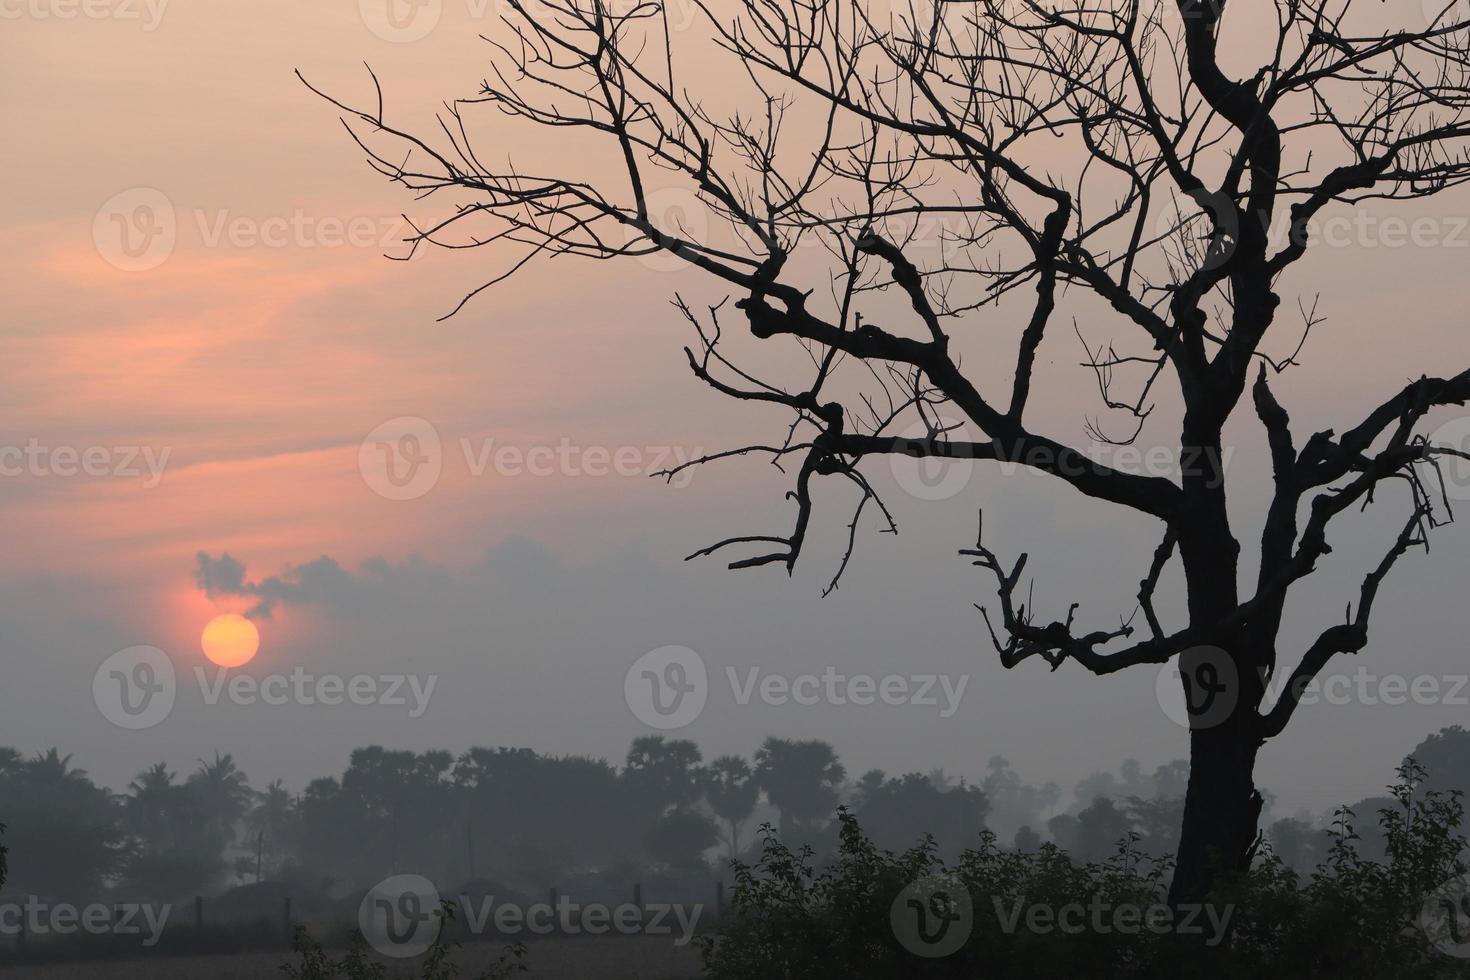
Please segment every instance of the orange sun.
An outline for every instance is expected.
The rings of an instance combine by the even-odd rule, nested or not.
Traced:
[[[258,652],[260,640],[259,632],[254,623],[239,614],[231,613],[217,616],[206,625],[201,636],[201,646],[206,657],[217,666],[228,668],[239,667],[249,662]]]

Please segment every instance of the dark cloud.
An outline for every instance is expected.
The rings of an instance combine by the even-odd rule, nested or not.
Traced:
[[[194,577],[199,588],[211,598],[237,596],[252,597],[258,600],[245,614],[251,618],[269,618],[277,604],[302,605],[313,603],[334,603],[350,596],[354,588],[353,576],[331,557],[323,556],[311,562],[287,567],[282,573],[254,581],[248,580],[244,563],[223,552],[217,560],[201,550],[197,555]]]

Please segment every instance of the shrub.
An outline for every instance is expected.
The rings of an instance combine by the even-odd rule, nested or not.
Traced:
[[[1424,774],[1410,759],[1392,790],[1394,806],[1378,814],[1388,853],[1383,862],[1364,861],[1354,849],[1353,812],[1339,809],[1331,851],[1325,864],[1303,880],[1264,846],[1249,872],[1227,881],[1199,908],[1165,905],[1171,863],[1139,852],[1136,835],[1128,835],[1106,861],[1077,863],[1051,843],[1031,853],[1002,848],[988,831],[952,865],[941,860],[932,836],[902,854],[878,849],[849,812],[839,811],[840,849],[829,863],[818,867],[809,848],[793,851],[765,826],[761,858],[752,866],[737,863],[728,916],[719,933],[700,940],[710,980],[889,980],[893,977],[1058,980],[1092,977],[1186,980],[1190,978],[1307,978],[1470,977],[1470,961],[1440,953],[1417,921],[1438,887],[1463,875],[1460,796],[1418,790]]]

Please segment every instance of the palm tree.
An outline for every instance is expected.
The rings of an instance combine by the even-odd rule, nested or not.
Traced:
[[[631,745],[625,761],[624,777],[661,816],[671,809],[683,810],[697,801],[701,794],[706,775],[701,765],[702,753],[694,742],[687,740],[667,740],[661,734],[637,737]]]
[[[30,779],[40,785],[59,787],[86,782],[88,778],[87,771],[70,767],[70,762],[73,757],[70,753],[62,757],[57,748],[52,747],[43,754],[37,754],[25,767]]]
[[[742,757],[726,754],[713,760],[709,768],[709,779],[706,797],[711,809],[726,824],[728,853],[732,860],[738,855],[741,827],[754,810],[760,791],[749,765]]]
[[[129,794],[126,804],[126,812],[131,831],[141,840],[144,850],[150,853],[158,853],[173,845],[174,818],[179,787],[175,783],[175,774],[169,770],[166,763],[160,762],[140,773],[129,785]]]
[[[768,738],[755,755],[755,781],[781,813],[781,830],[783,837],[792,837],[798,829],[817,830],[833,813],[839,798],[839,790],[847,774],[832,746],[820,740],[800,741]]]
[[[238,769],[231,755],[216,752],[213,762],[199,761],[199,769],[189,777],[187,784],[197,795],[206,828],[220,847],[227,847],[234,842],[237,826],[247,811],[253,794],[246,775]]]
[[[257,850],[256,879],[261,880],[266,856],[278,854],[284,850],[293,831],[296,814],[294,802],[281,780],[273,780],[263,791],[256,794],[254,805],[246,816],[247,831],[256,844]]]
[[[127,826],[135,842],[125,868],[124,883],[139,894],[168,900],[197,893],[215,882],[220,868],[223,843],[206,803],[210,784],[197,773],[181,785],[166,763],[158,763],[140,773],[130,784],[126,807]]]
[[[18,886],[68,897],[93,892],[113,869],[120,857],[114,797],[104,788],[95,785],[83,770],[71,766],[72,757],[52,748],[17,765],[14,753],[6,753],[3,761],[14,787],[7,787],[6,822],[9,827]]]

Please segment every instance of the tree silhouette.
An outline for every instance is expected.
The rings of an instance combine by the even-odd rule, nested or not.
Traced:
[[[229,756],[217,756],[214,764],[200,762],[201,769],[180,785],[166,763],[158,763],[140,773],[129,785],[123,804],[123,827],[128,837],[128,852],[122,868],[124,884],[135,893],[168,899],[188,898],[213,884],[224,869],[223,853],[233,838],[233,828],[250,790]]]
[[[1272,823],[1268,830],[1267,836],[1274,852],[1285,865],[1303,875],[1309,874],[1321,864],[1330,840],[1326,832],[1307,821],[1297,818],[1283,818]]]
[[[754,779],[769,800],[780,812],[780,829],[789,842],[800,835],[810,835],[819,830],[833,817],[846,772],[831,745],[819,740],[789,740],[772,737],[765,740],[755,755]]]
[[[1142,617],[1083,627],[1072,605],[1050,618],[1024,600],[1026,556],[1007,562],[981,539],[963,553],[994,576],[998,599],[990,633],[1005,667],[1034,658],[1103,673],[1178,659],[1195,692],[1229,694],[1208,706],[1191,697],[1191,770],[1173,892],[1185,900],[1249,861],[1262,803],[1252,776],[1259,746],[1285,729],[1304,687],[1335,655],[1363,649],[1378,588],[1399,559],[1445,517],[1433,487],[1436,461],[1458,451],[1428,443],[1417,428],[1431,410],[1470,397],[1470,373],[1413,380],[1347,425],[1297,441],[1270,379],[1295,363],[1306,335],[1280,338],[1286,274],[1313,248],[1312,223],[1344,206],[1431,196],[1470,178],[1466,23],[1452,3],[1416,24],[1381,25],[1376,5],[1354,0],[1280,0],[1240,57],[1255,67],[1235,78],[1219,52],[1224,0],[1133,0],[1101,5],[915,3],[878,22],[860,0],[740,0],[732,6],[697,3],[700,35],[673,46],[663,6],[587,0],[508,0],[487,80],[476,97],[451,103],[429,137],[387,121],[381,92],[363,109],[332,99],[372,165],[393,182],[449,205],[410,238],[411,245],[524,249],[454,308],[537,257],[613,259],[667,253],[704,273],[726,299],[676,305],[698,334],[686,357],[694,374],[724,396],[791,413],[785,438],[709,457],[763,456],[791,466],[791,529],[729,537],[697,553],[740,550],[731,567],[795,566],[812,525],[819,481],[849,487],[854,501],[840,577],[870,504],[884,530],[896,529],[862,464],[887,455],[1021,463],[1157,527],[1159,544],[1137,594]],[[1092,424],[1095,441],[1130,442],[1162,398],[1180,413],[1176,478],[1106,465],[1038,429],[1029,407],[1064,302],[1117,339],[1083,340],[1106,407],[1125,420],[1121,433]],[[1329,526],[1371,500],[1403,507],[1402,531],[1364,578],[1345,621],[1328,624],[1304,652],[1276,648],[1291,590],[1330,552]],[[1254,577],[1241,575],[1241,541],[1228,512],[1222,431],[1245,401],[1268,436],[1275,483]],[[566,137],[557,169],[541,173],[493,163],[474,138],[483,119],[508,116]],[[1156,584],[1176,559],[1188,594],[1181,617],[1154,608]],[[712,227],[660,211],[654,195],[676,186]],[[619,161],[615,179],[578,169],[601,148]],[[716,91],[697,94],[719,56],[730,60]],[[1265,708],[1266,681],[1284,676],[1284,696]],[[1322,321],[1314,306],[1298,302],[1307,331]],[[783,348],[775,357],[749,354],[756,341]],[[740,318],[754,342],[728,330]]]
[[[122,842],[116,827],[117,806],[109,791],[94,784],[85,771],[71,765],[72,757],[53,748],[22,761],[17,753],[7,750],[0,759],[0,800],[4,800],[12,887],[44,896],[73,896],[94,894],[116,868],[122,856]]]
[[[1040,849],[1042,842],[1040,836],[1028,825],[1023,825],[1016,833],[1013,839],[1013,848],[1018,851],[1028,853],[1035,853]]]
[[[281,865],[294,847],[297,824],[297,813],[294,801],[281,780],[276,778],[264,789],[255,794],[253,804],[245,818],[249,841],[255,849],[256,861],[252,862],[257,881],[280,870]]]
[[[710,764],[706,798],[711,810],[725,824],[727,855],[733,861],[739,854],[742,827],[752,814],[759,798],[759,789],[750,766],[743,758],[732,754],[716,757]]]
[[[669,810],[685,810],[697,802],[704,792],[707,774],[702,765],[702,752],[694,742],[680,739],[668,740],[660,734],[636,737],[625,758],[624,778],[642,800],[653,806],[660,816]]]
[[[1470,732],[1458,724],[1445,728],[1425,738],[1407,756],[1423,767],[1426,773],[1426,788],[1446,792],[1457,791],[1463,794],[1470,794]]]
[[[125,802],[126,826],[139,840],[142,848],[151,853],[158,853],[174,845],[175,798],[178,788],[175,783],[175,774],[161,761],[142,772],[128,785],[128,795]]]
[[[863,829],[879,847],[899,852],[918,843],[926,833],[935,837],[942,853],[953,857],[974,844],[984,826],[989,804],[984,793],[976,787],[961,785],[946,787],[932,777],[910,772],[898,778],[885,780],[878,786],[868,785],[856,813]]]
[[[1008,760],[1001,755],[992,756],[987,765],[988,772],[980,786],[990,807],[986,824],[1000,836],[1018,832],[1021,828],[1043,825],[1046,811],[1050,810],[1060,801],[1061,791],[1057,784],[1049,782],[1038,788],[1026,783],[1010,768]]]
[[[249,809],[253,794],[246,775],[238,769],[231,754],[222,754],[216,751],[212,761],[198,760],[198,768],[189,778],[186,784],[197,796],[207,832],[219,843],[220,848],[226,848],[234,843],[239,825]]]

